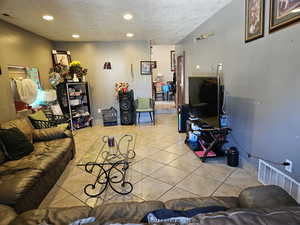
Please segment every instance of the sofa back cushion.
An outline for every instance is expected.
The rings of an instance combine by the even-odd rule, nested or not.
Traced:
[[[0,129],[0,138],[2,142],[4,145],[4,151],[7,158],[11,160],[18,160],[32,152],[34,148],[32,143],[29,142],[24,134],[17,128],[11,128],[9,129]]]
[[[55,225],[66,225],[71,224],[80,219],[87,218],[91,217],[89,216],[91,209],[92,208],[85,206],[74,206],[76,207],[60,208],[39,209],[31,210],[27,211],[17,216],[15,220],[11,223],[9,224],[14,225],[38,225],[36,224],[44,225],[48,224]]]
[[[26,117],[18,119],[14,120],[13,120],[3,123],[2,123],[0,127],[4,129],[14,128],[18,128],[20,131],[24,133],[28,140],[32,143],[33,141],[33,133],[34,129],[31,123],[27,117]]]
[[[199,214],[192,218],[191,224],[204,225],[248,225],[300,225],[300,207],[282,207],[284,208],[262,209],[234,209],[222,212],[213,213],[205,214]]]
[[[251,187],[247,188],[242,191],[239,196],[239,203],[240,207],[245,208],[271,208],[278,207],[291,206],[295,206],[299,205],[297,203],[285,190],[278,186],[272,185],[265,185],[267,186],[263,186]]]
[[[90,215],[90,216],[95,217],[97,221],[99,221],[103,224],[107,222],[116,221],[120,222],[139,223],[147,213],[156,210],[160,209],[165,208],[163,202],[157,201],[148,201],[146,202],[130,202],[112,203],[99,206],[93,209]]]

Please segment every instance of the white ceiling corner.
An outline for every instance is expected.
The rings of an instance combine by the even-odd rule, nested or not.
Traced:
[[[1,15],[0,18],[25,29],[54,41],[119,41],[128,40],[125,34],[129,32],[135,34],[131,40],[152,40],[157,44],[176,44],[232,0],[156,0],[152,1],[148,0],[20,0],[0,0],[0,14],[7,13],[11,15],[11,18],[5,17]],[[40,18],[47,13],[53,16],[55,20],[48,22]],[[131,13],[135,17],[130,21],[125,21],[122,15],[126,13]],[[75,33],[80,35],[80,39],[76,40],[70,36]]]

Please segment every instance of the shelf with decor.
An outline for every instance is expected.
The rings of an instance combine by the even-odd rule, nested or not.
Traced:
[[[62,109],[64,113],[69,115],[71,123],[71,128],[74,130],[92,126],[92,121],[90,105],[88,82],[66,82],[59,85],[57,89],[58,93],[57,93],[59,98]]]

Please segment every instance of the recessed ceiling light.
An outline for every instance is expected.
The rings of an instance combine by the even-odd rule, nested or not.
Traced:
[[[126,20],[131,20],[133,17],[133,15],[131,14],[126,14],[122,17]]]
[[[72,37],[77,39],[78,38],[81,36],[78,34],[73,34]]]
[[[297,9],[292,10],[292,13],[299,13],[300,12],[300,8],[295,8]]]
[[[130,38],[134,36],[134,34],[132,33],[127,33],[126,36]]]
[[[53,16],[49,15],[45,15],[42,17],[44,20],[51,21],[55,18]]]

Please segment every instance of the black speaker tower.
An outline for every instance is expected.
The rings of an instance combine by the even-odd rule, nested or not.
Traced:
[[[121,125],[134,125],[136,120],[135,108],[134,103],[134,94],[132,89],[131,91],[124,93],[120,93],[119,96],[120,114]]]

